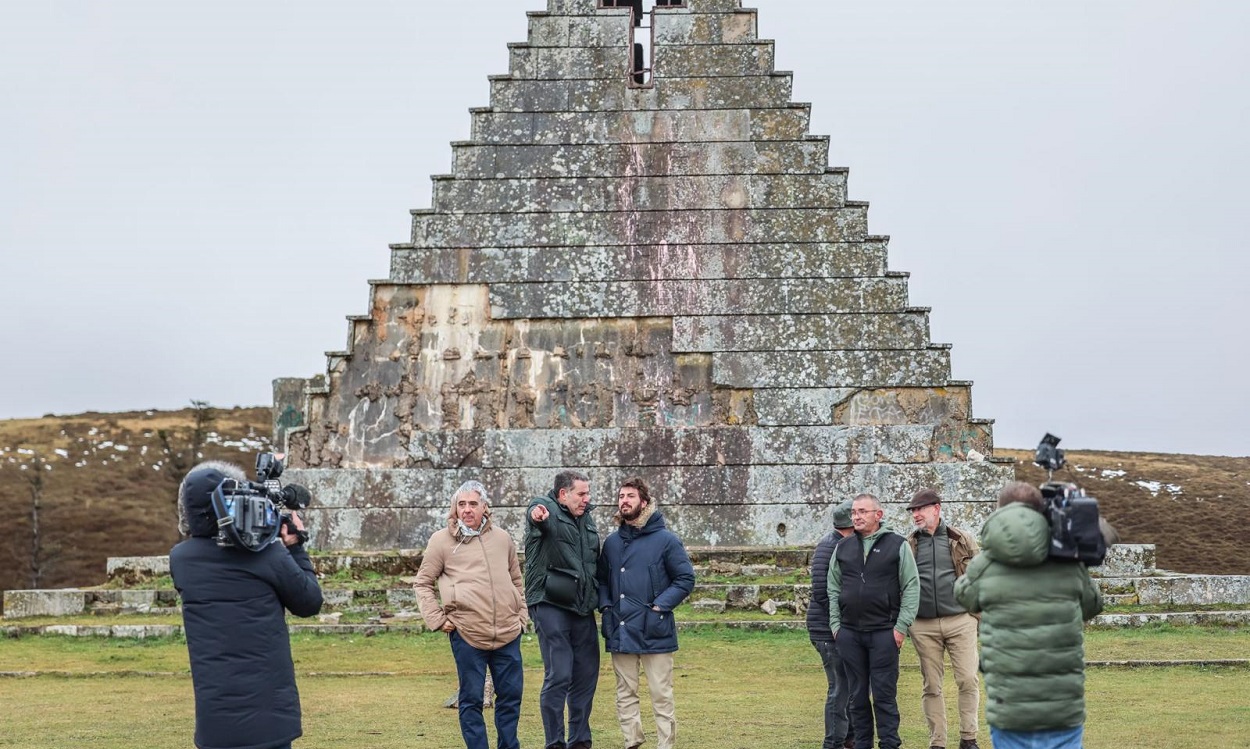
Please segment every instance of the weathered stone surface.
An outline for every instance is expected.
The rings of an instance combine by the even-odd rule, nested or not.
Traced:
[[[592,12],[577,16],[529,14],[528,44],[532,47],[609,47],[625,49],[629,39],[629,27],[627,18],[618,13],[607,13],[599,14]]]
[[[672,176],[760,174],[824,175],[828,162],[828,141],[819,137],[796,140],[726,141],[697,144],[662,142],[589,143],[548,145],[524,145],[461,143],[453,144],[453,175],[463,179],[511,179],[607,177],[629,180],[645,177]]]
[[[148,557],[111,557],[107,559],[106,568],[106,574],[110,580],[118,580],[131,584],[136,584],[169,574],[169,561],[168,556],[152,556]]]
[[[1109,578],[1118,576],[1133,577],[1151,574],[1156,568],[1156,547],[1152,544],[1117,544],[1110,548],[1103,564],[1099,567],[1094,569],[1092,573],[1105,578]]]
[[[1180,605],[1202,605],[1226,603],[1235,604],[1250,604],[1250,576],[1187,575],[1170,577],[1143,577],[1136,580],[1135,587],[1139,602],[1144,605],[1155,604]]]
[[[398,282],[421,284],[484,284],[523,283],[532,278],[547,278],[554,282],[621,281],[771,279],[801,278],[882,277],[885,271],[885,241],[871,241],[862,243],[770,244],[755,245],[749,255],[743,255],[737,245],[637,245],[632,247],[397,249],[392,254],[391,277]]]
[[[692,609],[698,612],[717,613],[723,613],[726,608],[726,603],[724,600],[710,599],[701,599],[693,601]]]
[[[907,306],[905,279],[894,278],[870,279],[701,280],[697,281],[665,280],[653,282],[615,282],[496,284],[491,287],[491,315],[494,319],[635,317],[650,318],[705,314],[799,314],[879,312],[900,312]],[[761,383],[758,387],[819,386],[821,381],[813,380],[790,386],[780,381]],[[761,380],[771,368],[775,359],[756,372]]]
[[[766,141],[801,141],[807,136],[810,113],[808,105],[790,104],[785,107],[768,109],[660,110],[590,112],[498,112],[491,110],[476,110],[472,116],[472,142],[484,145],[531,145],[647,143]]]
[[[748,44],[722,45],[697,44],[693,45],[667,44],[655,46],[653,73],[658,80],[665,80],[709,76],[739,77],[761,75],[767,75],[774,72],[774,45],[771,39]]]
[[[930,424],[886,427],[740,427],[548,430],[491,430],[423,432],[416,434],[408,452],[433,468],[506,468],[559,467],[570,465],[603,467],[704,466],[785,464],[926,463],[933,459],[929,452],[934,429]]]
[[[779,372],[771,368],[777,356],[770,352],[720,352],[713,356],[713,379],[716,384],[737,388],[776,387],[825,387],[836,388],[862,386],[879,387],[912,387],[941,386],[949,380],[949,350],[941,348],[931,348],[923,351],[909,350],[867,351],[810,351],[790,352],[787,356],[787,368]]]
[[[596,213],[558,213],[438,215],[422,214],[414,216],[412,244],[417,247],[521,247],[609,245],[625,240],[628,245],[800,242],[855,242],[867,239],[866,208],[861,205],[816,212],[792,209],[748,210],[617,211]]]
[[[790,74],[781,72],[737,78],[696,77],[664,79],[663,84],[648,88],[631,88],[624,76],[616,79],[558,80],[532,80],[497,77],[491,80],[491,107],[498,111],[537,112],[704,109],[724,109],[784,107],[790,100],[792,81]]]
[[[877,314],[799,315],[785,314],[746,317],[709,315],[673,318],[673,350],[695,352],[740,351],[776,351],[780,346],[788,350],[811,351],[835,349],[925,349],[929,344],[927,310],[909,311],[893,314]]]
[[[758,41],[756,13],[753,9],[731,13],[663,14],[656,17],[654,31],[655,40],[658,45],[703,43],[750,44]]]
[[[846,174],[841,172],[827,172],[819,176],[786,174],[734,175],[639,176],[625,180],[610,177],[473,179],[443,178],[434,182],[435,210],[452,210],[465,214],[481,213],[576,212],[738,209],[750,204],[764,203],[787,208],[841,208],[845,206]]]
[[[486,482],[501,526],[519,535],[526,499],[546,492],[555,469],[582,466],[602,494],[635,472],[654,483],[669,523],[689,544],[812,544],[830,524],[832,506],[857,492],[870,490],[888,502],[890,521],[907,527],[902,501],[922,485],[940,489],[951,521],[978,528],[1011,467],[966,459],[993,453],[991,421],[972,418],[969,385],[950,381],[949,348],[930,343],[927,311],[909,306],[906,275],[887,271],[885,239],[868,234],[867,204],[847,201],[847,172],[828,168],[828,138],[808,134],[811,107],[790,102],[791,75],[774,70],[773,44],[757,37],[756,15],[733,0],[700,0],[655,10],[650,81],[627,80],[633,30],[627,8],[600,9],[594,0],[549,0],[547,13],[531,13],[529,41],[511,47],[511,75],[492,77],[490,107],[475,110],[471,142],[454,144],[453,174],[436,179],[433,209],[413,212],[411,243],[393,246],[391,278],[374,284],[370,314],[351,318],[347,349],[329,354],[325,383],[307,383],[301,424],[287,431],[292,476],[307,478],[319,500],[309,517],[316,541],[324,547],[366,549],[420,546],[445,521],[450,494],[466,477]],[[788,605],[796,590],[768,595]],[[612,509],[594,510],[605,527]]]
[[[886,500],[888,522],[901,529],[909,525],[906,501],[918,487],[934,486],[948,499],[943,508],[951,522],[977,530],[994,507],[992,500],[968,502],[958,498],[992,497],[1013,475],[1009,468],[992,464],[950,463],[946,464],[821,466],[681,467],[655,468],[646,472],[670,526],[690,545],[752,544],[757,545],[814,544],[832,524],[832,510],[838,502],[866,490]],[[431,533],[444,525],[452,492],[466,479],[482,480],[490,492],[497,524],[519,538],[524,527],[523,512],[529,498],[548,492],[553,469],[489,469],[376,471],[340,470],[297,471],[291,478],[311,487],[316,501],[307,518],[316,544],[319,548],[387,548],[423,546]],[[627,468],[584,468],[592,478],[592,495],[600,497],[637,469]],[[593,509],[601,528],[609,528],[613,506]]]
[[[725,586],[707,586],[723,588],[727,608],[744,609],[754,609],[758,605],[760,594],[760,585],[727,585]]]
[[[61,589],[59,590],[16,590],[4,591],[3,597],[4,619],[41,616],[71,616],[85,613],[87,604],[87,594],[81,589]]]
[[[509,73],[514,80],[563,80],[608,79],[624,81],[630,72],[631,61],[626,45],[603,47],[550,47],[523,45],[511,45]],[[657,77],[672,78],[712,76],[736,76],[767,75],[773,73],[773,43],[766,41],[748,45],[669,45],[658,48],[653,68]]]

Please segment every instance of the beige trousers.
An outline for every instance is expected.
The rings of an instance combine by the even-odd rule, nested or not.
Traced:
[[[922,677],[922,706],[928,726],[930,737],[929,746],[948,747],[946,711],[942,691],[944,675],[944,651],[949,653],[956,684],[958,688],[959,732],[961,739],[975,739],[978,733],[979,689],[977,641],[978,620],[967,613],[950,616],[916,620],[910,629],[910,634],[920,662]]]
[[[657,749],[673,749],[676,733],[675,709],[673,695],[673,653],[640,655],[612,653],[612,663],[616,678],[616,709],[626,747],[635,747],[644,743],[638,692],[641,669],[645,673],[656,723]]]

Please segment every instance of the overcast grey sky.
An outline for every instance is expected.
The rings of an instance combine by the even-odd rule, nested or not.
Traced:
[[[348,315],[367,313],[369,279],[387,276],[388,244],[409,238],[409,208],[429,207],[430,175],[450,171],[451,142],[469,137],[469,107],[488,105],[487,75],[507,72],[507,43],[526,40],[526,10],[543,10],[544,0],[335,2],[258,0],[82,2],[0,0],[0,418],[83,411],[181,407],[194,397],[220,406],[268,404],[272,377],[324,372],[324,351],[344,348]],[[1250,411],[1246,221],[1250,157],[1250,3],[1221,0],[965,0],[953,4],[921,0],[746,0],[760,11],[760,36],[776,40],[778,69],[795,71],[795,100],[813,103],[812,133],[832,136],[831,163],[851,168],[850,197],[871,202],[870,230],[891,236],[891,269],[911,271],[911,303],[931,307],[933,341],[953,344],[954,377],[974,380],[975,415],[995,419],[998,445],[1029,448],[1049,429],[1071,447],[1247,455]]]

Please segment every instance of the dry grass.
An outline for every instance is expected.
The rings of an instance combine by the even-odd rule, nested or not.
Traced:
[[[439,707],[454,687],[452,662],[444,639],[436,635],[383,636],[373,638],[297,637],[294,642],[304,706],[306,738],[296,743],[297,748],[428,749],[461,746],[455,712]],[[682,747],[809,749],[819,745],[824,681],[818,659],[803,633],[747,633],[720,630],[683,635],[676,686]],[[193,724],[190,678],[183,676],[147,677],[110,676],[91,678],[0,679],[0,746],[34,749],[188,747]],[[1086,748],[1197,749],[1250,746],[1250,718],[1244,695],[1250,687],[1250,669],[1145,668],[1141,669],[1092,669],[1088,675],[1089,713]],[[143,665],[185,673],[185,651],[177,641],[123,644],[31,638],[0,643],[0,670],[21,661],[64,666],[76,671],[137,670]],[[1248,632],[1178,631],[1146,633],[1112,645],[1117,633],[1091,633],[1091,656],[1153,647],[1161,652],[1211,650],[1246,652]],[[537,704],[542,668],[531,637],[524,645],[526,688],[521,727],[522,745],[542,746]],[[905,746],[926,746],[917,668],[903,668],[899,687]],[[598,747],[620,745],[612,704],[613,682],[605,659],[592,723]],[[313,677],[308,671],[400,670],[406,675],[391,677]],[[982,729],[982,745],[988,747],[988,729]],[[909,646],[904,661],[915,663]]]
[[[1250,555],[1244,552],[1250,544],[1250,525],[1243,521],[1250,512],[1250,458],[1089,451],[1067,452],[1068,468],[1056,475],[1056,480],[1076,482],[1100,501],[1100,510],[1121,533],[1124,543],[1155,543],[1158,568],[1183,572],[1213,574],[1250,574]],[[1017,477],[1032,484],[1045,481],[1045,472],[1031,464],[1032,452],[999,449],[994,454],[1017,459]],[[1157,482],[1166,486],[1154,494],[1137,482]],[[1165,487],[1170,484],[1181,488],[1177,495]]]
[[[0,469],[0,590],[33,587],[30,565],[32,553],[30,516],[32,477],[37,472],[42,478],[41,544],[45,560],[38,588],[85,586],[103,583],[107,556],[164,555],[177,539],[175,504],[177,481],[164,466],[158,430],[169,429],[174,448],[186,446],[194,422],[191,409],[174,412],[145,412],[45,417],[41,419],[0,420]],[[237,440],[251,432],[266,440],[271,430],[268,408],[213,409],[215,421],[211,428],[225,440]],[[254,452],[212,444],[203,447],[203,459],[223,459],[242,463],[247,469],[254,460]],[[45,460],[51,471],[33,464]],[[18,453],[19,449],[35,452],[35,456]]]

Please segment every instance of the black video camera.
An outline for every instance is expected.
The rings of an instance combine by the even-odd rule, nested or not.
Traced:
[[[257,455],[256,468],[256,481],[223,480],[212,493],[212,505],[218,520],[219,533],[216,539],[218,546],[239,546],[257,553],[275,540],[284,526],[299,537],[300,543],[308,541],[308,532],[294,528],[288,512],[305,509],[311,502],[311,494],[305,487],[295,484],[282,485],[278,479],[283,472],[282,459],[271,453]]]
[[[1095,498],[1087,496],[1077,484],[1049,481],[1039,486],[1044,500],[1044,513],[1051,526],[1050,558],[1081,562],[1089,566],[1101,565],[1107,553],[1107,545],[1100,526],[1098,503]],[[1066,465],[1064,453],[1057,447],[1061,439],[1047,433],[1037,447],[1034,462],[1052,474]]]

